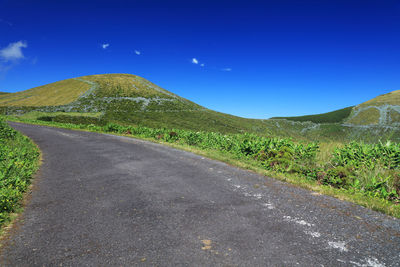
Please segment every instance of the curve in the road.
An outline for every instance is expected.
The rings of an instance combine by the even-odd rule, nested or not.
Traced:
[[[43,161],[35,189],[22,217],[22,223],[2,248],[0,266],[129,266],[141,264],[145,265],[168,266],[184,265],[200,266],[400,266],[400,221],[356,205],[318,194],[196,155],[149,142],[124,137],[30,125],[11,123],[13,127],[30,137],[38,144],[43,154]]]

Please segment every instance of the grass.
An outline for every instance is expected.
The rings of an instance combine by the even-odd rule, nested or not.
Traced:
[[[377,97],[365,102],[358,105],[353,109],[351,114],[345,122],[348,124],[359,125],[370,125],[393,126],[400,126],[400,89]]]
[[[64,115],[73,116],[78,112],[85,116],[90,113],[101,114],[103,119],[112,122],[117,122],[121,124],[142,125],[150,127],[173,127],[191,130],[198,130],[217,131],[229,133],[250,132],[259,132],[266,135],[266,126],[264,121],[242,118],[210,110],[172,93],[136,75],[124,74],[105,74],[85,76],[54,83],[17,93],[0,96],[0,112],[4,114],[17,114],[32,118],[36,116],[35,112],[43,112],[47,114],[57,112],[65,112]],[[94,88],[90,93],[83,94],[89,87]]]
[[[360,111],[357,115],[353,116],[347,120],[347,123],[358,125],[375,125],[379,124],[380,115],[380,111],[376,108],[374,107],[370,107],[370,108]]]
[[[330,162],[332,159],[332,153],[336,148],[340,148],[344,146],[344,144],[340,142],[320,142],[319,145],[319,152],[317,153],[316,160],[317,164],[321,166],[325,164],[326,162]]]
[[[400,105],[400,90],[396,90],[398,91],[393,91],[389,93],[381,95],[377,97],[358,105],[358,107],[376,106],[387,105]]]
[[[400,89],[377,97],[358,105],[326,113],[313,115],[290,117],[275,117],[270,119],[284,119],[292,121],[303,122],[308,121],[321,124],[342,123],[350,124],[356,126],[363,125],[400,126]]]
[[[63,105],[68,104],[74,101],[82,94],[90,88],[90,85],[84,82],[78,80],[72,79],[64,80],[37,87],[27,90],[15,93],[11,93],[5,94],[0,95],[0,106],[32,106],[36,107],[43,106],[52,106]]]
[[[30,185],[32,176],[36,173],[39,163],[39,150],[29,139],[13,129],[0,117],[0,227],[9,222],[14,213],[20,211],[23,197],[29,186]]]
[[[109,122],[113,122],[124,125],[139,126],[144,126],[154,128],[174,128],[198,131],[229,133],[253,133],[261,136],[274,137],[290,138],[301,141],[338,142],[348,142],[352,140],[362,141],[372,143],[389,140],[400,142],[400,132],[397,128],[371,127],[346,127],[338,123],[317,124],[309,122],[297,122],[285,120],[264,120],[248,119],[237,117],[227,114],[220,113],[210,110],[199,111],[161,112],[136,112],[132,111],[133,116],[128,112],[123,112],[123,110],[116,110],[106,114],[99,112],[86,113],[84,112],[46,112],[30,111],[17,116],[21,118],[34,119],[41,117],[57,117],[54,121],[81,124],[98,124],[93,120],[84,117],[94,117],[98,118],[98,122],[103,125]]]
[[[100,74],[98,75],[92,75],[80,77],[79,79],[95,82],[99,87],[98,97],[133,97],[156,98],[154,97],[173,99],[187,100],[176,95],[160,87],[141,77],[135,75],[129,74]],[[192,103],[193,105],[197,104]]]
[[[4,95],[0,95],[0,114],[18,115],[35,120],[40,112],[42,117],[52,117],[51,119],[59,122],[84,123],[97,123],[92,119],[83,118],[95,114],[100,124],[112,122],[124,125],[141,126],[156,128],[160,127],[186,129],[186,130],[228,133],[252,133],[263,136],[292,138],[297,140],[318,141],[341,141],[362,140],[368,142],[376,142],[389,139],[400,142],[400,135],[398,129],[376,128],[362,128],[343,126],[342,122],[348,115],[352,107],[347,108],[328,113],[308,116],[292,117],[281,119],[260,120],[243,118],[210,110],[172,93],[138,76],[129,74],[100,74],[81,77],[62,81],[35,88],[22,92]],[[397,113],[390,112],[390,117],[396,119]]]
[[[18,93],[1,95],[0,100],[6,106],[0,107],[0,112],[16,116],[21,120],[65,127],[111,132],[123,133],[119,129],[134,131],[138,129],[151,132],[151,138],[161,141],[203,150],[226,150],[227,145],[233,149],[224,152],[229,160],[237,160],[260,167],[276,177],[297,177],[298,183],[306,183],[310,180],[314,183],[352,193],[347,194],[373,194],[372,199],[376,197],[389,201],[396,199],[397,179],[397,170],[388,170],[384,164],[368,170],[339,164],[335,160],[334,149],[341,155],[347,155],[346,143],[353,140],[374,143],[387,140],[400,141],[400,132],[397,128],[373,127],[349,127],[342,124],[348,116],[354,113],[354,108],[350,107],[332,112],[316,115],[264,120],[246,119],[210,110],[172,93],[138,76],[127,74],[104,74],[87,76],[66,80]],[[315,148],[314,142],[319,142],[319,148],[311,158],[302,158]],[[379,120],[380,115],[366,113],[367,119]],[[168,129],[178,134],[177,140],[169,136]],[[390,181],[382,181],[384,175],[392,177]],[[267,144],[273,145],[266,150],[260,149]],[[226,138],[232,139],[236,142],[227,144]],[[138,134],[142,138],[148,138],[148,135]],[[278,137],[285,141],[273,141]],[[355,121],[357,125],[364,121]],[[391,118],[397,114],[390,113]],[[359,180],[355,176],[362,176]]]
[[[354,149],[340,143],[321,143],[319,151],[314,150],[315,145],[311,144],[294,142],[288,139],[268,139],[249,134],[229,135],[224,135],[216,133],[198,132],[183,130],[154,129],[143,127],[122,126],[115,124],[108,124],[104,127],[93,125],[81,125],[27,120],[12,118],[11,119],[25,122],[81,130],[97,131],[136,137],[160,143],[190,151],[265,175],[289,182],[298,186],[359,204],[368,208],[400,218],[400,207],[397,203],[399,198],[398,192],[390,195],[390,191],[399,187],[395,179],[384,183],[376,178],[381,174],[390,173],[398,176],[398,169],[389,169],[380,163],[374,168],[367,169],[361,168],[356,169],[349,165],[342,166],[334,160],[336,155],[345,155]],[[352,167],[349,173],[342,173],[343,168]],[[363,175],[365,180],[355,179],[355,175]],[[400,150],[400,146],[395,144],[393,147],[394,151]],[[271,148],[265,150],[266,145]],[[366,165],[362,161],[360,166]],[[370,146],[375,150],[375,145]],[[366,145],[361,144],[362,149]]]
[[[46,112],[36,111],[32,111],[21,115],[21,118],[29,119],[31,120],[35,120],[41,117],[50,116],[56,116],[65,115],[67,114],[64,112]],[[99,112],[95,113],[86,113],[74,112],[70,112],[66,115],[70,116],[74,116],[72,117],[78,116],[82,116],[94,118],[98,118],[103,114]]]
[[[319,114],[313,115],[300,116],[290,117],[276,117],[270,119],[283,119],[302,122],[309,121],[315,123],[339,123],[344,121],[350,114],[354,106],[350,106],[352,107],[349,107],[330,112],[326,113]]]

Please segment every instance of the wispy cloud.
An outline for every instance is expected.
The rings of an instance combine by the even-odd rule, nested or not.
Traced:
[[[105,43],[101,45],[103,46],[102,47],[103,49],[107,49],[110,45],[111,44]]]
[[[201,63],[200,66],[203,67],[206,65],[203,63]]]
[[[6,24],[11,27],[14,25],[12,23],[3,19],[0,19],[0,23]]]
[[[34,65],[38,62],[38,57],[35,57],[31,60],[31,64]]]
[[[192,58],[192,61],[190,61],[194,64],[198,64],[199,62],[196,58]]]
[[[20,59],[24,58],[23,51],[22,53],[22,48],[26,48],[27,47],[27,43],[24,41],[17,41],[19,42],[11,43],[6,47],[0,50],[0,59],[4,62],[16,61]]]
[[[228,72],[232,71],[232,68],[224,68],[220,70]]]
[[[137,50],[134,51],[136,55],[141,55],[141,51]]]

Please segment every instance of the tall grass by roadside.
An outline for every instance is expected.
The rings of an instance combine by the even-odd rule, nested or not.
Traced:
[[[9,220],[10,214],[17,211],[21,207],[21,203],[23,196],[31,182],[31,178],[38,168],[39,160],[39,150],[29,139],[13,129],[0,116],[0,227]]]

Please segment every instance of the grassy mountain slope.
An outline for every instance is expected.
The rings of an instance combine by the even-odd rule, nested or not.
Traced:
[[[284,119],[292,121],[297,121],[301,122],[308,121],[316,123],[339,123],[344,121],[350,114],[353,108],[354,107],[349,107],[326,113],[311,115],[302,116],[288,117],[274,117],[270,119]]]
[[[400,126],[400,89],[377,97],[365,102],[358,105],[354,107],[350,115],[346,121],[347,124],[356,125],[369,125],[392,126]]]
[[[269,119],[275,121],[284,127],[288,132],[292,131],[304,138],[310,140],[347,142],[353,140],[364,141],[370,143],[375,143],[379,141],[391,140],[396,142],[400,142],[400,91],[395,91],[382,95],[353,107],[349,107],[331,112],[321,114],[295,117],[277,117]],[[289,136],[298,137],[292,133],[289,133]],[[296,126],[297,131],[293,130]],[[310,124],[307,127],[306,122]],[[288,124],[291,121],[292,125]],[[275,129],[274,133],[278,132]]]
[[[342,109],[326,113],[313,115],[290,117],[275,117],[270,119],[286,119],[286,120],[302,122],[307,121],[315,123],[343,123],[347,126],[372,126],[395,127],[400,127],[400,89],[377,97],[353,107],[349,107]]]
[[[1,94],[0,97],[0,106],[51,106],[62,105],[70,103],[77,99],[80,95],[89,89],[90,85],[84,82],[74,79],[70,79],[66,80],[60,81],[42,86],[37,87],[27,90],[15,93]]]
[[[170,92],[138,76],[129,74],[104,74],[100,75],[93,75],[70,79],[38,87],[21,92],[0,96],[0,112],[7,114],[25,114],[24,116],[33,117],[29,114],[39,114],[47,116],[61,116],[59,112],[62,112],[64,120],[69,115],[68,121],[79,120],[78,114],[85,116],[89,113],[94,114],[100,114],[101,120],[126,124],[142,125],[152,127],[163,127],[210,131],[228,132],[232,133],[239,132],[257,132],[265,134],[267,129],[264,121],[242,118],[210,110]]]
[[[391,105],[400,105],[400,90],[396,90],[386,94],[381,95],[363,103],[357,106],[360,107],[374,106]]]
[[[104,74],[79,77],[45,85],[21,92],[0,95],[0,113],[34,119],[39,118],[52,121],[88,124],[103,124],[110,122],[126,125],[139,125],[157,128],[161,127],[227,133],[237,133],[248,132],[266,136],[291,137],[295,139],[327,141],[334,140],[344,141],[353,140],[364,140],[370,142],[389,139],[400,142],[400,132],[397,127],[387,126],[381,124],[365,126],[368,120],[382,120],[382,111],[376,112],[370,105],[375,105],[381,109],[385,108],[390,111],[386,116],[393,120],[397,118],[400,123],[400,116],[397,112],[391,112],[396,103],[397,96],[399,91],[380,97],[354,107],[350,107],[327,113],[307,116],[291,117],[283,117],[266,120],[246,119],[210,110],[170,92],[138,76],[127,74]]]

